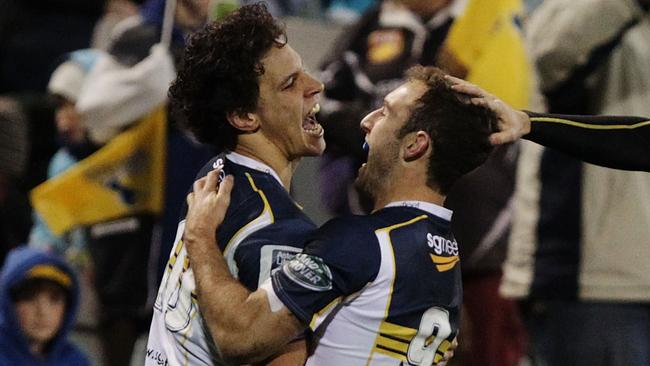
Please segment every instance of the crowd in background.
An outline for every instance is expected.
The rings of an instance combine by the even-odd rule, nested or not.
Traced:
[[[166,106],[167,85],[173,80],[188,34],[237,5],[237,0],[178,0],[171,29],[165,22],[166,1],[93,0],[0,0],[0,261],[4,263],[0,280],[0,365],[51,364],[140,365],[144,360],[143,338],[149,331],[152,301],[171,248],[182,204],[196,174],[214,152],[182,131],[181,122]],[[595,167],[534,144],[521,142],[498,147],[486,164],[461,180],[445,204],[454,211],[453,224],[463,262],[464,312],[459,351],[450,365],[650,365],[650,245],[650,174]],[[381,105],[384,95],[404,81],[403,72],[413,64],[434,65],[477,84],[516,107],[557,113],[650,115],[650,2],[646,0],[427,0],[268,0],[270,10],[278,17],[297,16],[346,28],[313,72],[326,84],[319,119],[326,129],[327,150],[318,163],[322,210],[332,215],[366,212],[369,205],[353,189],[354,175],[365,159],[359,122],[365,114]],[[34,316],[58,319],[46,335],[29,333]]]

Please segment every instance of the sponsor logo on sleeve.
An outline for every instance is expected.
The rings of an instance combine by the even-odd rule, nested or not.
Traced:
[[[427,243],[430,248],[433,249],[433,253],[430,253],[431,260],[436,264],[436,269],[440,272],[444,272],[452,269],[459,261],[459,252],[456,240],[450,240],[441,236],[435,235],[435,236],[428,232],[427,237]]]
[[[332,289],[332,275],[329,267],[325,264],[321,258],[302,253],[295,255],[295,258],[283,265],[282,270],[288,278],[297,284],[305,288],[315,291],[326,291]]]
[[[296,252],[292,251],[280,250],[273,250],[272,255],[272,270],[280,267],[285,263],[289,261],[295,257],[296,253]]]

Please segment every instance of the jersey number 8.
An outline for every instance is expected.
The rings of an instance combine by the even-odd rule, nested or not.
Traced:
[[[439,361],[442,356],[435,357],[442,343],[451,335],[452,331],[449,319],[449,313],[444,309],[437,307],[430,307],[422,316],[418,331],[410,343],[408,349],[407,357],[409,364],[425,366],[430,366]],[[441,349],[440,353],[445,353]]]

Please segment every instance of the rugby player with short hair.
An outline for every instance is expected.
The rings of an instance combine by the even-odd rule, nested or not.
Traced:
[[[435,68],[416,67],[409,70],[408,81],[386,96],[382,107],[370,113],[361,123],[368,146],[368,161],[360,168],[357,183],[374,201],[374,211],[371,215],[336,218],[312,235],[303,251],[276,271],[254,292],[241,285],[231,274],[221,252],[222,218],[227,218],[232,189],[240,189],[241,181],[227,177],[218,184],[221,172],[218,168],[194,183],[194,192],[187,196],[189,207],[183,239],[189,255],[197,284],[198,302],[207,326],[225,358],[233,363],[249,363],[264,359],[308,328],[314,331],[313,343],[307,365],[441,365],[447,362],[443,356],[458,332],[462,296],[458,247],[450,228],[451,212],[442,206],[446,195],[458,179],[484,162],[492,150],[488,137],[496,127],[496,116],[488,109],[470,104],[451,89],[442,72]]]

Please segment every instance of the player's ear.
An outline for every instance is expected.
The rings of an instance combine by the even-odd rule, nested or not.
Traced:
[[[227,114],[227,119],[230,124],[237,129],[244,132],[248,132],[250,133],[255,132],[260,128],[259,118],[256,113],[246,112],[231,112]]]
[[[408,162],[416,160],[427,154],[428,151],[431,144],[431,140],[429,135],[423,131],[419,131],[407,134],[404,138],[402,145],[403,155],[403,159]]]

